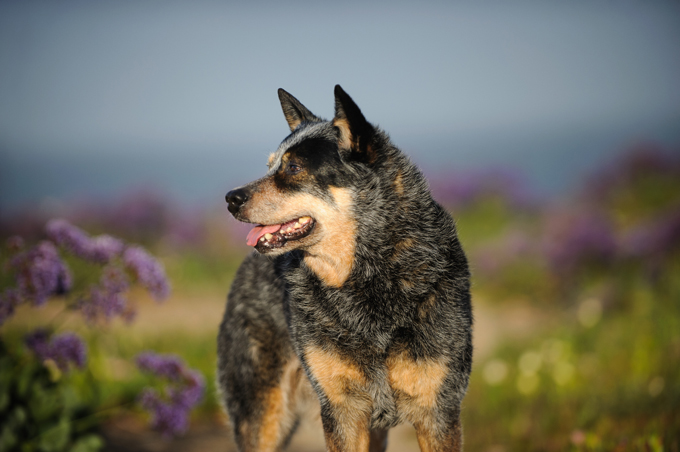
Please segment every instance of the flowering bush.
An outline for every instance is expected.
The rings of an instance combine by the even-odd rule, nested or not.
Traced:
[[[75,333],[65,333],[49,337],[49,331],[42,329],[38,329],[26,336],[25,342],[28,348],[33,351],[40,361],[44,362],[50,360],[54,362],[61,371],[67,371],[71,363],[79,368],[83,368],[86,363],[86,347],[80,338]]]
[[[464,172],[435,176],[431,180],[431,188],[435,198],[445,206],[457,212],[463,209],[473,206],[481,200],[489,198],[498,198],[514,208],[523,209],[531,207],[536,201],[535,197],[529,192],[522,179],[520,174],[498,168],[489,170]]]
[[[0,327],[8,321],[20,305],[43,306],[53,297],[62,297],[68,309],[80,311],[87,324],[107,323],[117,316],[130,323],[136,312],[127,295],[135,283],[145,288],[154,299],[161,301],[168,297],[170,289],[163,266],[141,246],[125,244],[122,240],[108,235],[91,236],[64,220],[56,219],[48,222],[45,229],[48,238],[28,249],[20,236],[11,237],[6,243],[7,257],[2,268],[8,282],[0,290]],[[49,325],[26,335],[23,349],[8,350],[0,336],[3,366],[0,376],[0,426],[0,450],[97,450],[102,443],[88,429],[75,429],[74,418],[83,412],[84,402],[72,403],[67,400],[69,380],[61,377],[74,369],[85,369],[87,361],[87,347],[81,338],[73,332],[54,334]],[[138,358],[140,369],[158,373],[172,381],[173,385],[165,390],[165,399],[152,389],[146,389],[140,398],[141,405],[153,414],[152,425],[168,436],[184,433],[188,424],[188,413],[199,401],[205,388],[201,374],[187,368],[176,356],[170,360],[147,353]],[[80,260],[90,269],[97,269],[98,278],[79,284],[63,255]],[[48,416],[39,410],[47,404],[53,407]]]
[[[617,245],[612,224],[606,216],[588,211],[560,212],[548,216],[543,239],[544,254],[551,268],[558,274],[572,274],[578,269],[586,268],[590,265],[605,265],[613,260],[617,251]]]
[[[176,355],[159,355],[152,352],[144,352],[137,356],[136,361],[138,368],[143,371],[164,379],[168,381],[163,394],[152,388],[147,388],[141,393],[139,398],[141,405],[152,413],[152,426],[162,432],[164,436],[168,437],[184,433],[188,426],[188,414],[193,406],[202,398],[205,385],[202,375],[194,370],[188,369]]]
[[[28,337],[29,347],[34,347],[35,354],[31,354],[25,347],[7,344],[0,340],[0,451],[75,451],[82,452],[95,451],[101,448],[103,442],[96,433],[96,425],[90,421],[96,417],[94,404],[84,398],[80,392],[75,390],[75,384],[70,376],[62,374],[72,362],[77,368],[85,365],[85,350],[81,341],[74,335],[67,334],[54,336],[51,341],[43,330]]]

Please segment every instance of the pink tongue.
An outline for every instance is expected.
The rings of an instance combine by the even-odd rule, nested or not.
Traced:
[[[280,229],[282,225],[263,225],[255,226],[249,233],[247,237],[247,245],[251,246],[255,246],[258,242],[261,237],[268,233],[272,233],[276,232]]]

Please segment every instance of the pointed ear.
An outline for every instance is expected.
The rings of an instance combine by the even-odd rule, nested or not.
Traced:
[[[312,113],[294,97],[283,89],[279,88],[278,90],[278,94],[285,118],[290,128],[291,132],[295,130],[302,122],[319,122],[322,120]]]
[[[367,163],[373,163],[376,157],[375,152],[371,149],[370,142],[374,133],[374,128],[368,123],[357,105],[345,91],[337,84],[334,91],[335,93],[335,116],[333,120],[333,124],[339,131],[339,148],[351,151],[351,156]]]

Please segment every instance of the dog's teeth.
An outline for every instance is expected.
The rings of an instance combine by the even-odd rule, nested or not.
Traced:
[[[274,236],[270,233],[266,233],[264,236],[264,239],[269,240]]]
[[[301,224],[298,222],[296,222],[293,226],[294,229],[297,229],[301,227]],[[289,230],[291,229],[290,227]]]
[[[284,232],[288,233],[292,232],[293,228],[292,230],[292,227],[288,227]]]
[[[311,221],[311,217],[308,216],[304,216],[304,217],[299,218],[299,223],[302,224],[306,224]]]
[[[265,241],[265,237],[261,237],[260,240],[260,242],[264,242]]]

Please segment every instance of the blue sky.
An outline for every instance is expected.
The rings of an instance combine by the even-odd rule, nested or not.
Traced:
[[[575,155],[571,170],[577,171],[637,140],[657,140],[672,147],[680,141],[680,30],[680,5],[676,2],[443,2],[435,3],[375,2],[233,2],[83,1],[40,2],[30,1],[0,1],[0,164],[0,205],[10,206],[51,196],[69,198],[84,192],[106,195],[148,183],[191,200],[221,192],[259,174],[266,156],[288,132],[275,93],[283,86],[319,116],[332,117],[332,87],[339,82],[355,99],[369,120],[388,130],[396,142],[423,166],[462,168],[474,164],[513,165],[540,180],[568,179],[570,156]]]

